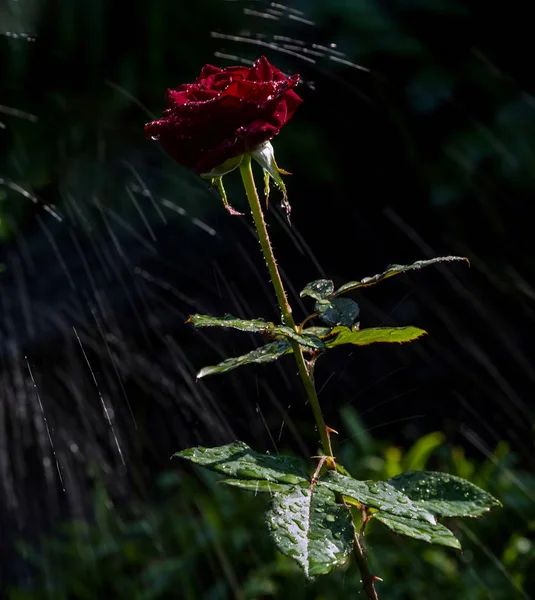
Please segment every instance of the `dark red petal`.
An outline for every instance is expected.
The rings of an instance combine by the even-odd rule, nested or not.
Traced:
[[[230,67],[226,68],[223,72],[228,78],[246,78],[250,72],[250,68],[246,67],[239,66]]]
[[[298,74],[288,78],[262,57],[250,68],[238,66],[221,69],[208,65],[202,69],[200,77],[193,83],[181,85],[174,90],[168,90],[167,99],[169,108],[163,112],[163,118],[146,124],[145,131],[147,137],[158,137],[163,148],[176,161],[201,173],[207,172],[229,159],[255,149],[263,143],[273,138],[293,115],[302,101],[292,89],[299,81]]]
[[[273,81],[273,74],[274,68],[264,56],[262,56],[254,62],[252,68],[251,68],[247,77],[247,80],[251,81],[266,82]]]
[[[293,115],[299,106],[303,101],[293,90],[290,89],[285,92],[283,99],[286,105],[286,109],[287,113],[286,121],[290,119]]]
[[[288,79],[281,71],[274,67],[273,68],[273,81],[278,82],[285,81],[289,80]],[[297,80],[299,80],[299,76],[297,76]],[[292,76],[292,78],[289,78],[291,79],[296,76]]]
[[[157,137],[161,145],[168,154],[181,165],[194,169],[198,159],[203,150],[199,147],[197,138],[185,135],[179,133],[180,129],[172,119],[163,119],[146,124],[145,129],[145,133],[146,137]]]
[[[220,91],[224,90],[229,83],[229,78],[226,73],[222,73],[215,76],[208,81],[202,82],[206,87],[215,91]]]
[[[196,84],[203,80],[209,77],[222,72],[223,70],[217,66],[206,64],[201,70],[200,74],[195,81]]]
[[[276,93],[276,85],[272,82],[255,82],[243,80],[233,82],[222,92],[221,96],[232,96],[243,101],[254,103],[258,105],[265,103],[268,100]]]
[[[189,93],[191,100],[197,102],[202,102],[216,98],[218,96],[219,92],[213,89],[196,88],[192,88]]]
[[[187,91],[181,91],[170,89],[167,90],[166,98],[167,106],[171,109],[176,108],[185,104],[189,101],[189,96]]]

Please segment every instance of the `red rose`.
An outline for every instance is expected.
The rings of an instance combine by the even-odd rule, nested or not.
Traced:
[[[299,82],[299,74],[289,78],[269,63],[265,57],[260,57],[251,68],[237,66],[223,69],[207,64],[193,83],[185,84],[167,92],[168,109],[163,112],[163,118],[146,124],[145,131],[147,137],[158,139],[167,153],[180,164],[192,168],[199,173],[207,173],[227,160],[252,151],[274,137],[292,116],[302,101],[292,89]]]

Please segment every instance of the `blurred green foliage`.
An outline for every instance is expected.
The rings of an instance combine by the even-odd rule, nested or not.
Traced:
[[[218,484],[218,477],[201,469],[182,469],[165,473],[158,478],[159,501],[115,507],[101,482],[95,487],[94,522],[74,521],[63,524],[56,534],[43,540],[39,548],[20,544],[22,555],[35,566],[38,574],[34,587],[9,590],[10,600],[53,600],[111,598],[146,600],[173,598],[219,600],[234,598],[249,600],[265,598],[320,599],[353,597],[361,585],[353,564],[307,584],[297,566],[273,550],[263,522],[262,509],[268,496],[242,493]],[[385,580],[378,589],[381,600],[452,600],[530,598],[526,591],[535,587],[535,544],[532,537],[535,530],[534,475],[515,469],[515,457],[503,442],[483,463],[467,458],[460,448],[447,446],[442,433],[435,432],[422,437],[407,451],[375,441],[363,428],[355,410],[347,405],[343,410],[348,439],[339,445],[337,456],[358,478],[388,478],[407,470],[440,469],[465,477],[496,495],[505,505],[484,519],[449,523],[464,544],[462,553],[398,537],[372,521],[367,538],[372,570]]]

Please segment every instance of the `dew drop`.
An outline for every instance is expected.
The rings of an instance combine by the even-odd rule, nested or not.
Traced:
[[[306,526],[301,521],[295,520],[294,522],[297,527],[302,531],[305,532],[306,530]]]
[[[156,141],[158,141],[160,139],[160,135],[153,135],[152,137],[151,135],[151,140]]]

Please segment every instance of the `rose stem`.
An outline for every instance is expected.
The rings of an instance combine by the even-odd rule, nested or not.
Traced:
[[[371,519],[367,512],[367,508],[365,506],[361,506],[361,516],[362,520],[360,530],[358,534],[355,532],[354,540],[355,542],[353,550],[362,577],[363,587],[366,593],[371,600],[379,600],[375,588],[375,582],[378,578],[372,575],[369,569],[368,564],[367,553],[364,544],[364,534],[366,526]]]
[[[251,165],[251,156],[246,154],[243,158],[240,167],[240,173],[250,207],[262,250],[281,312],[285,324],[297,331],[297,329],[278,268],[271,244],[259,197],[257,191]],[[302,349],[298,342],[290,340],[299,373],[306,391],[315,419],[321,441],[324,456],[332,456],[332,449],[314,383],[312,369],[308,368]],[[358,567],[361,573],[364,589],[370,600],[378,600],[374,585],[374,576],[370,573],[364,548],[361,544],[357,534],[355,536],[354,553]]]
[[[366,594],[370,600],[379,600],[375,588],[375,578],[369,570],[366,552],[359,535],[355,532],[354,541],[353,552],[361,575],[363,588]]]
[[[292,314],[292,310],[287,298],[271,244],[259,197],[257,192],[251,165],[251,156],[246,154],[240,165],[240,172],[249,203],[262,250],[282,315],[283,320],[286,325],[297,331]],[[321,441],[323,452],[326,456],[331,456],[332,452],[325,423],[314,384],[311,372],[308,367],[301,348],[298,342],[290,340],[300,376],[304,386],[315,418]]]

